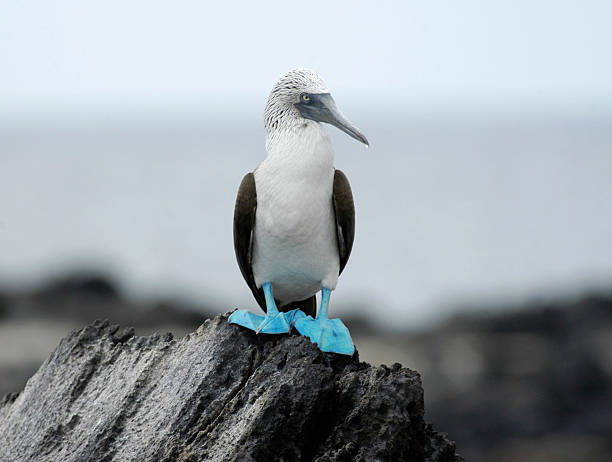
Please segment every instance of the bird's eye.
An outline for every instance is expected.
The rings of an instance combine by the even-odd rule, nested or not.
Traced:
[[[302,101],[307,102],[311,101],[310,100],[310,99],[309,95],[305,94],[304,93],[301,97]]]

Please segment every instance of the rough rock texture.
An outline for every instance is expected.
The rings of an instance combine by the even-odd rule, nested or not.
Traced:
[[[7,393],[23,389],[25,384],[66,333],[91,323],[97,319],[108,319],[123,326],[133,326],[140,335],[148,335],[154,332],[170,330],[181,336],[196,330],[205,318],[214,317],[220,308],[202,304],[195,305],[175,296],[161,296],[136,299],[127,295],[116,280],[104,272],[91,269],[74,270],[54,275],[32,287],[3,287],[3,282],[0,274],[0,398]]]
[[[398,365],[374,368],[353,358],[322,353],[305,338],[298,336],[259,336],[228,323],[226,315],[207,321],[196,332],[176,341],[170,334],[135,338],[133,331],[99,321],[66,337],[19,394],[8,394],[0,403],[0,461],[307,461],[459,461],[454,445],[424,422],[423,392],[419,375]]]

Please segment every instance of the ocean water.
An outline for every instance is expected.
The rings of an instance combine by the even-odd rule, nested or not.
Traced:
[[[394,119],[367,117],[359,124],[372,143],[368,150],[335,130],[336,164],[350,178],[356,203],[356,237],[352,256],[332,298],[331,313],[341,315],[353,310],[373,316],[383,325],[409,327],[429,323],[461,307],[572,295],[591,288],[610,288],[612,283],[612,120],[600,117],[560,117],[550,116],[445,118],[416,116]],[[235,194],[243,175],[254,168],[265,156],[260,121],[197,119],[86,123],[77,120],[54,124],[23,124],[0,131],[0,284],[26,285],[73,267],[98,267],[115,274],[132,296],[177,295],[223,311],[236,307],[256,307],[235,263],[231,233]]]

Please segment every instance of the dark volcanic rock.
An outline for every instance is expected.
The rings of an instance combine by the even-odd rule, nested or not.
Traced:
[[[220,316],[203,324],[197,331],[180,340],[167,336],[134,337],[132,330],[122,330],[105,322],[97,322],[65,338],[19,394],[7,395],[0,403],[0,461],[368,461],[372,460],[449,462],[461,460],[455,453],[454,445],[424,422],[423,392],[419,374],[399,366],[374,368],[353,358],[322,353],[305,338],[298,336],[257,336],[227,322],[227,316]]]

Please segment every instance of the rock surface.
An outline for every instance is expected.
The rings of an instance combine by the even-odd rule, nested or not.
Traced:
[[[3,287],[0,276],[0,398],[7,393],[23,389],[25,384],[68,332],[89,324],[98,319],[110,319],[114,323],[124,326],[133,326],[140,335],[148,335],[154,332],[171,331],[181,337],[197,328],[205,318],[212,317],[221,310],[217,306],[194,305],[176,296],[160,296],[137,299],[129,297],[114,278],[101,271],[76,270],[54,275],[32,287]]]
[[[197,331],[176,341],[170,334],[135,337],[132,329],[124,329],[99,321],[66,337],[19,394],[8,394],[0,403],[0,461],[246,461],[417,461],[444,462],[459,461],[454,445],[424,422],[423,391],[418,373],[398,366],[376,368],[352,358],[322,353],[305,338],[298,336],[260,336],[228,323],[226,314],[205,322]]]

